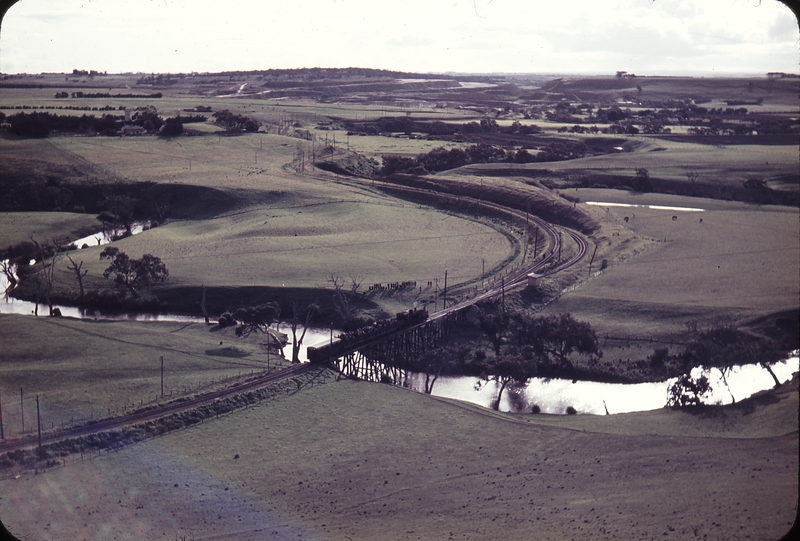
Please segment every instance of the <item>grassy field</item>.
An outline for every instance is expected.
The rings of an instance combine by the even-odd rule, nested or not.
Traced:
[[[99,223],[92,215],[61,212],[19,212],[17,213],[0,213],[0,247],[5,248],[13,244],[28,240],[31,236],[38,241],[50,242],[54,239],[65,237],[73,239],[81,237],[97,232]]]
[[[631,145],[631,151],[562,161],[519,165],[514,167],[529,174],[539,171],[545,176],[559,178],[589,178],[591,183],[603,183],[605,178],[628,178],[632,182],[637,168],[647,168],[655,186],[659,179],[689,183],[686,174],[690,169],[698,174],[697,182],[721,186],[739,186],[749,178],[760,178],[767,181],[788,177],[796,177],[798,161],[796,145],[709,145],[686,142],[679,142],[642,136],[627,136],[627,144]],[[458,170],[468,174],[479,174],[490,171],[508,169],[508,164],[467,165]]]
[[[364,279],[364,284],[415,281],[425,286],[449,270],[452,284],[480,278],[483,259],[488,270],[500,266],[516,249],[495,225],[396,200],[366,187],[355,189],[337,182],[331,175],[316,179],[309,170],[303,175],[283,166],[291,162],[298,140],[274,135],[254,135],[237,137],[196,137],[170,141],[154,138],[65,138],[35,142],[50,151],[38,168],[45,170],[85,161],[108,178],[214,190],[207,196],[167,201],[175,221],[120,242],[119,247],[134,258],[148,252],[163,258],[170,270],[170,280],[163,288],[214,286],[302,287],[307,288],[327,287],[331,275]],[[25,227],[3,228],[9,243],[28,239],[29,235],[41,235],[41,228],[32,224],[40,214],[19,214],[5,214],[1,220],[10,224],[23,215]],[[88,270],[87,287],[108,287],[101,275],[107,264],[98,259],[100,248],[95,247],[77,254]],[[55,233],[59,216],[64,218],[63,227],[75,230],[72,221],[90,224],[93,220],[88,215],[48,215],[49,231]],[[56,291],[68,292],[78,285],[62,264]],[[35,144],[29,144],[28,154],[34,154]],[[5,148],[12,148],[15,143],[5,142]]]
[[[0,513],[13,534],[48,539],[137,536],[152,539],[380,539],[623,539],[627,538],[775,540],[788,531],[795,517],[798,466],[796,382],[757,401],[698,414],[666,410],[606,417],[581,416],[561,417],[501,414],[384,385],[342,381],[322,385],[172,434],[42,473],[0,481]]]
[[[3,420],[6,438],[20,436],[22,425],[19,402],[12,408],[12,398],[23,388],[26,433],[36,430],[35,394],[40,396],[43,428],[112,415],[161,401],[160,358],[164,356],[164,388],[167,399],[218,386],[221,380],[267,369],[268,358],[260,344],[264,338],[253,336],[245,340],[236,337],[232,328],[219,329],[199,323],[187,323],[75,320],[0,314],[0,327],[12,340],[4,340],[0,356],[0,393],[3,399]],[[270,369],[286,363],[273,354],[269,362]]]
[[[547,310],[558,312],[571,311],[576,318],[589,320],[600,334],[668,337],[683,334],[687,321],[696,320],[708,323],[718,316],[730,316],[742,322],[766,314],[796,309],[800,286],[796,270],[800,267],[800,244],[797,237],[797,210],[784,207],[763,206],[663,195],[627,195],[615,190],[586,190],[571,192],[585,201],[594,201],[704,208],[705,212],[690,212],[617,207],[596,207],[593,212],[606,214],[608,219],[631,231],[637,236],[655,241],[646,252],[616,266],[612,260],[609,270],[582,287],[565,295]]]
[[[605,416],[507,415],[382,385],[339,380],[86,461],[71,456],[64,467],[0,480],[0,517],[22,538],[276,539],[777,539],[796,517],[798,459],[797,382],[732,407]],[[150,290],[178,310],[198,310],[202,284],[220,311],[272,299],[330,294],[330,275],[361,278],[364,284],[417,281],[407,292],[374,291],[361,304],[368,315],[389,314],[432,299],[433,283],[480,281],[483,267],[498,274],[519,258],[520,234],[495,220],[452,213],[387,195],[372,180],[347,178],[315,170],[307,160],[336,136],[337,158],[348,150],[368,159],[390,153],[411,156],[453,143],[396,137],[348,136],[337,119],[366,120],[390,115],[461,123],[493,117],[503,127],[516,120],[542,127],[547,137],[572,124],[540,119],[563,101],[637,109],[653,106],[633,101],[694,99],[710,107],[726,107],[725,99],[764,100],[750,112],[796,116],[796,83],[761,79],[607,78],[559,79],[538,88],[409,90],[394,95],[343,93],[339,103],[238,95],[239,90],[260,92],[266,79],[257,74],[217,75],[159,88],[136,84],[138,74],[67,83],[62,76],[42,76],[43,88],[2,88],[0,105],[155,106],[163,118],[200,105],[247,115],[263,123],[262,133],[226,137],[212,124],[187,124],[205,135],[176,137],[52,137],[39,141],[0,137],[0,171],[11,184],[32,181],[45,196],[45,186],[60,183],[88,201],[136,187],[166,211],[168,222],[117,244],[133,258],[149,252],[162,258],[171,272],[169,281]],[[584,210],[601,226],[592,233],[593,271],[606,259],[610,268],[544,308],[545,313],[567,312],[593,325],[599,335],[645,337],[680,343],[691,319],[706,325],[723,315],[743,323],[782,312],[796,313],[800,288],[797,208],[576,187],[632,180],[636,168],[646,167],[655,185],[689,185],[689,170],[719,198],[751,178],[763,179],[771,189],[797,192],[797,145],[726,144],[713,139],[616,136],[627,151],[559,162],[473,165],[427,178],[458,191],[465,187],[501,192],[517,202],[533,196]],[[185,396],[266,367],[266,355],[255,336],[244,342],[230,329],[217,330],[198,323],[102,322],[0,315],[0,327],[8,338],[0,348],[0,388],[6,437],[17,437],[23,425],[16,396],[24,389],[26,432],[35,427],[34,394],[40,395],[44,428],[111,415],[160,401],[160,358],[164,356],[166,397]],[[0,213],[0,248],[30,238],[79,237],[99,228],[95,210],[82,212],[72,203],[54,212]],[[700,207],[704,213],[565,204],[558,191],[581,200]],[[97,247],[73,253],[84,265],[88,289],[109,288]],[[544,281],[548,296],[589,278],[589,258]],[[165,94],[161,99],[54,99],[58,90]],[[602,342],[605,362],[645,359],[652,349]],[[77,283],[61,261],[55,293],[75,299]],[[508,296],[509,304],[530,308],[547,296],[528,291]],[[46,197],[28,205],[45,212],[60,204]],[[316,142],[288,136],[294,129],[310,131]],[[81,115],[101,112],[47,109],[51,113]]]

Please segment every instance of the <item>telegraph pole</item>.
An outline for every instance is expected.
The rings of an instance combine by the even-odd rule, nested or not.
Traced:
[[[446,307],[446,303],[447,287],[447,274],[448,276],[447,270],[445,270],[444,282],[444,286],[443,307],[443,311]]]
[[[559,229],[559,242],[558,259],[559,264],[561,261],[562,241],[561,231]]]
[[[38,443],[39,459],[41,460],[43,456],[42,449],[41,430],[40,415],[39,396],[37,393],[36,397],[37,413],[37,421]]]
[[[2,400],[0,395],[0,439],[5,439],[4,434],[3,422],[2,411]]]
[[[21,417],[22,430],[23,436],[25,432],[24,421],[24,410],[23,393],[23,389],[21,386],[20,391],[20,395]]]
[[[160,358],[160,372],[161,394],[161,398],[163,398],[164,394],[164,359],[162,355]]]

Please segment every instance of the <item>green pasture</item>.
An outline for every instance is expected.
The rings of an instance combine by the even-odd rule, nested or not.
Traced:
[[[615,207],[593,207],[592,212],[606,214],[609,221],[615,221],[638,237],[652,241],[643,252],[621,263],[610,260],[609,269],[583,286],[565,295],[546,310],[556,312],[571,312],[575,318],[589,321],[600,333],[613,336],[676,337],[686,331],[685,324],[692,319],[708,325],[717,317],[731,317],[741,323],[754,318],[796,308],[800,287],[797,271],[800,266],[800,242],[797,235],[798,210],[786,207],[762,206],[656,194],[635,196],[623,194],[615,190],[580,190],[572,193],[584,200],[705,208],[704,212]]]
[[[332,274],[348,280],[350,276],[363,279],[365,284],[410,281],[424,282],[444,277],[445,270],[450,270],[451,284],[481,277],[481,258],[486,261],[486,268],[494,268],[513,253],[513,248],[502,234],[485,224],[411,205],[392,204],[379,200],[326,201],[325,202],[265,205],[250,210],[201,221],[177,221],[120,241],[114,244],[134,258],[148,252],[161,257],[170,270],[170,279],[164,287],[197,286],[203,283],[210,287],[221,286],[303,287],[307,288],[330,287],[328,280]],[[111,287],[100,276],[107,263],[99,260],[98,254],[103,248],[91,247],[72,255],[85,261],[93,287]],[[75,279],[63,268],[59,282],[73,283]]]
[[[109,535],[170,538],[259,539],[267,532],[283,537],[342,540],[490,539],[527,540],[641,538],[669,532],[666,538],[780,538],[794,522],[797,493],[796,383],[748,406],[696,412],[660,411],[604,417],[501,414],[463,403],[444,400],[390,386],[350,381],[334,381],[154,439],[85,460],[70,459],[66,465],[41,474],[0,481],[0,491],[13,496],[0,499],[3,520],[14,534],[80,538],[101,530]]]
[[[36,429],[35,394],[40,395],[42,428],[103,417],[161,402],[160,357],[164,356],[164,379],[165,399],[188,395],[220,385],[220,379],[233,378],[267,369],[267,353],[259,344],[265,341],[263,337],[252,335],[246,340],[237,338],[232,328],[220,329],[199,323],[171,322],[96,321],[0,314],[0,327],[6,337],[0,350],[0,390],[3,402],[3,420],[6,437],[17,437],[21,430],[19,391],[23,389],[26,433]],[[273,354],[269,362],[270,368],[286,364]]]
[[[678,142],[644,136],[620,136],[628,139],[626,145],[633,145],[631,151],[587,157],[564,161],[514,165],[528,174],[538,171],[564,177],[589,177],[593,183],[603,183],[603,177],[629,177],[632,183],[637,168],[647,168],[654,185],[661,179],[690,183],[685,174],[691,169],[699,174],[697,182],[704,184],[714,184],[739,187],[745,181],[751,178],[768,179],[796,175],[799,162],[796,145],[740,145],[722,146],[708,145],[689,142]],[[469,174],[479,174],[490,171],[508,169],[508,164],[482,164],[465,166],[454,171]]]
[[[745,78],[705,77],[628,77],[621,79],[614,77],[571,77],[545,83],[544,88],[550,91],[574,96],[583,101],[603,100],[607,102],[613,102],[622,98],[632,101],[650,101],[673,100],[682,101],[688,97],[703,106],[711,107],[710,100],[738,100],[753,101],[763,97],[762,105],[746,105],[748,111],[758,111],[762,106],[777,105],[784,108],[797,105],[797,86],[796,79],[778,79],[771,81],[764,77]],[[637,85],[643,89],[640,94]]]
[[[387,116],[410,116],[416,119],[464,119],[474,117],[475,113],[457,108],[434,108],[420,100],[407,106],[395,104],[347,103],[319,103],[311,100],[275,98],[266,93],[250,94],[251,90],[257,89],[262,82],[255,82],[245,87],[246,93],[237,94],[241,81],[229,83],[228,91],[217,94],[214,89],[222,90],[226,85],[196,85],[189,81],[185,83],[167,87],[153,87],[135,84],[138,75],[130,78],[118,77],[114,79],[99,78],[83,84],[68,82],[61,83],[57,77],[48,81],[51,86],[43,88],[3,88],[0,97],[0,107],[24,106],[42,108],[37,110],[63,115],[82,115],[123,114],[119,107],[134,109],[150,105],[154,106],[162,117],[195,114],[203,114],[209,117],[215,112],[227,109],[234,113],[246,115],[265,123],[274,124],[284,121],[298,122],[305,124],[328,121],[332,119],[359,120],[369,120]],[[59,91],[93,93],[103,92],[111,94],[147,94],[162,93],[162,98],[70,98],[57,99],[53,96]],[[112,106],[114,111],[92,111],[57,109],[64,106],[97,107]],[[212,113],[195,113],[184,111],[200,105],[212,107]],[[21,111],[28,113],[35,109],[20,109],[0,108],[7,116]],[[101,86],[105,80],[108,86]]]
[[[32,238],[41,243],[48,243],[66,237],[73,239],[82,237],[97,232],[99,223],[92,215],[61,212],[19,212],[17,213],[0,213],[0,249],[5,249],[9,246]]]
[[[364,284],[415,281],[425,286],[448,271],[451,285],[480,278],[482,269],[495,269],[513,255],[515,247],[493,224],[441,212],[432,208],[400,201],[363,187],[346,186],[327,176],[316,178],[308,168],[305,175],[296,173],[290,165],[299,140],[280,136],[255,134],[237,137],[191,137],[169,140],[154,138],[59,138],[25,144],[32,155],[37,147],[50,149],[54,154],[36,165],[45,169],[52,163],[87,162],[110,178],[162,184],[181,184],[217,189],[232,197],[234,206],[215,210],[214,200],[177,201],[186,211],[168,224],[118,242],[119,248],[135,258],[149,252],[162,258],[170,270],[170,279],[162,288],[211,286],[230,287],[238,286],[324,288],[332,274],[348,280],[350,276],[364,280]],[[94,247],[72,254],[75,261],[84,261],[87,288],[107,288],[113,285],[101,276],[108,263],[99,260],[100,247]],[[38,213],[25,218],[26,227],[4,230],[10,241],[17,242],[40,230],[34,226]],[[60,264],[55,291],[76,291],[77,283],[63,260]],[[78,220],[89,227],[94,217],[65,214],[63,236],[73,231],[72,221]],[[48,216],[48,236],[57,233],[58,218]],[[5,141],[6,148],[13,149],[15,142]],[[14,215],[2,217],[8,223]]]

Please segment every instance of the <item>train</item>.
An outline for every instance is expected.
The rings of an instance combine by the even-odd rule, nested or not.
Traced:
[[[307,352],[307,357],[310,363],[323,364],[330,359],[339,357],[347,352],[366,344],[423,323],[428,319],[430,313],[425,309],[413,309],[398,313],[395,318],[380,321],[368,326],[340,334],[337,341],[330,344],[318,347],[308,347]]]

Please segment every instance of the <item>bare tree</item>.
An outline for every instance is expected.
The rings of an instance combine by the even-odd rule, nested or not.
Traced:
[[[16,287],[17,283],[17,279],[15,271],[17,266],[8,259],[5,260],[0,260],[0,271],[5,275],[8,282],[8,285],[6,289],[3,293],[6,297],[10,291]]]
[[[67,268],[73,271],[75,275],[78,282],[80,294],[79,299],[79,304],[83,305],[84,299],[84,288],[83,279],[89,271],[87,270],[81,270],[84,261],[77,263],[72,259],[68,252],[65,256],[69,259],[70,263]]]
[[[307,330],[315,313],[319,310],[319,306],[315,302],[307,306],[302,331],[298,340],[297,332],[300,310],[300,303],[295,299],[292,303],[292,312],[291,327],[293,343],[292,344],[292,363],[300,363],[299,354],[300,348],[302,344]]]
[[[349,322],[356,318],[352,305],[353,300],[357,298],[361,285],[363,281],[363,277],[354,277],[350,274],[350,283],[348,287],[343,279],[337,275],[331,274],[328,281],[334,288],[334,295],[333,300],[336,311],[345,323]]]
[[[204,284],[202,284],[202,296],[200,305],[206,324],[209,324],[209,316],[206,307],[206,288]]]
[[[694,192],[695,185],[700,176],[699,172],[693,168],[689,168],[686,173],[686,178],[690,181],[692,192]]]
[[[53,239],[53,245],[41,244],[30,237],[31,242],[35,245],[37,255],[36,259],[41,268],[41,272],[35,305],[34,314],[38,316],[38,308],[43,298],[49,309],[49,314],[53,315],[53,307],[51,299],[51,295],[54,279],[54,275],[57,262],[63,257],[65,251],[63,242]]]

